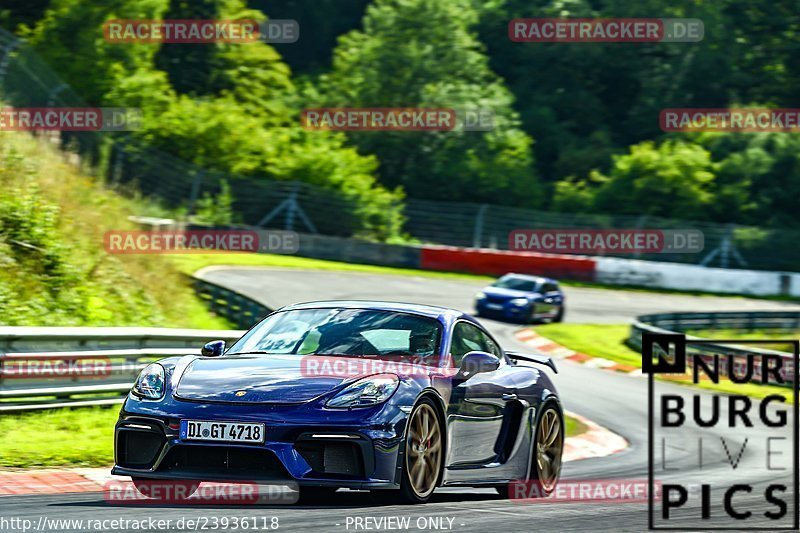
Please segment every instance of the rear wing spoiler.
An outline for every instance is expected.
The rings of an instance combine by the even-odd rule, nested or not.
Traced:
[[[516,352],[511,352],[507,351],[506,355],[514,361],[524,361],[547,366],[552,369],[555,373],[559,373],[554,361],[551,357],[531,354],[524,354]]]

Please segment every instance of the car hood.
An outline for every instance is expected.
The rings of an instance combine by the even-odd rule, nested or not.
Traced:
[[[481,290],[485,295],[498,299],[510,299],[524,297],[531,297],[536,295],[536,293],[518,290],[495,287],[487,287]]]
[[[292,355],[280,355],[246,356],[226,356],[215,358],[196,358],[186,366],[175,391],[175,396],[182,399],[217,402],[254,403],[299,403],[308,401],[332,390],[349,378],[325,375],[319,376],[310,375],[303,363],[304,356]]]

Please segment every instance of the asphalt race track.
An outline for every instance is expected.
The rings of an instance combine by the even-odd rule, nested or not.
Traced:
[[[410,517],[411,531],[432,529],[427,519],[444,518],[445,530],[460,531],[645,531],[649,525],[646,503],[518,503],[500,499],[492,489],[439,489],[429,504],[418,506],[389,506],[373,504],[366,493],[341,491],[327,504],[315,506],[284,506],[192,507],[172,505],[116,506],[106,503],[101,493],[43,496],[13,496],[0,499],[3,516],[32,519],[35,525],[40,517],[109,519],[153,517],[157,519],[212,517],[279,517],[280,530],[331,532],[388,530],[374,521],[382,517]],[[481,284],[456,280],[334,272],[244,268],[207,269],[203,277],[256,298],[272,308],[294,302],[324,299],[380,299],[434,304],[472,311],[472,297]],[[562,362],[555,380],[566,408],[585,416],[625,437],[631,444],[628,450],[610,457],[572,462],[565,465],[561,478],[577,480],[621,478],[647,480],[647,380]],[[785,309],[795,307],[784,303],[735,298],[700,297],[567,287],[567,322],[626,323],[635,315],[649,312],[670,311]],[[665,479],[684,484],[720,481],[757,484],[769,479],[785,480],[790,492],[785,499],[792,502],[792,473],[733,469],[723,453],[709,446],[701,469],[691,445],[695,435],[684,433],[686,440],[669,442],[670,468],[675,468]],[[506,348],[526,349],[512,336],[519,326],[492,321],[484,321]],[[759,516],[773,507],[765,504],[762,492],[736,495],[736,507],[751,510]],[[697,513],[687,514],[669,525],[691,531],[703,526]],[[763,464],[764,440],[752,439],[747,451]],[[671,391],[689,398],[695,390],[658,382],[658,392]],[[712,490],[712,519],[722,513],[721,495]],[[734,457],[742,444],[730,440]],[[354,518],[371,518],[357,527]],[[759,526],[774,526],[762,517]],[[730,431],[718,435],[731,439]]]

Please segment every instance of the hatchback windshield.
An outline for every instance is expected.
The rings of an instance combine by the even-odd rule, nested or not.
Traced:
[[[226,355],[245,353],[360,356],[390,356],[429,357],[433,360],[438,352],[441,336],[441,326],[437,320],[416,315],[389,311],[364,309],[322,308],[284,311],[273,314],[249,332],[232,347]]]
[[[535,292],[538,284],[536,281],[517,277],[503,277],[496,281],[492,286],[500,288],[531,292]]]

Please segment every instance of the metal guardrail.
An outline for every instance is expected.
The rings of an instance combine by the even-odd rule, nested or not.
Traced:
[[[800,312],[794,311],[768,311],[764,312],[695,312],[650,314],[637,317],[637,322],[676,332],[711,329],[735,329],[751,331],[756,330],[777,330],[800,331]]]
[[[121,402],[141,369],[150,362],[164,357],[199,353],[200,347],[208,341],[219,339],[232,342],[241,337],[245,331],[235,330],[207,330],[113,327],[102,328],[82,327],[0,327],[0,413],[52,408],[97,405],[109,405]],[[239,328],[247,329],[272,310],[245,295],[194,277],[192,281],[199,296],[206,300],[212,311],[226,318]]]
[[[120,403],[141,369],[151,361],[168,356],[198,354],[201,346],[210,340],[219,339],[234,342],[245,332],[237,330],[194,330],[151,328],[58,328],[0,327],[0,413],[59,407],[71,407]]]
[[[684,333],[688,331],[724,329],[736,329],[749,331],[760,330],[787,331],[796,332],[800,330],[800,312],[784,311],[774,312],[697,312],[652,314],[639,316],[631,326],[628,344],[639,351],[642,347],[642,334],[647,333]],[[743,358],[750,354],[758,356],[771,355],[783,358],[784,376],[793,376],[794,368],[794,356],[789,353],[752,346],[743,346],[732,343],[705,343],[703,344],[687,344],[687,353],[694,353],[708,356],[718,354],[726,357]],[[687,335],[687,339],[702,340],[698,337]]]
[[[235,291],[222,287],[199,278],[192,277],[197,294],[207,302],[213,312],[226,318],[237,327],[247,329],[271,312],[273,310],[249,297]]]

